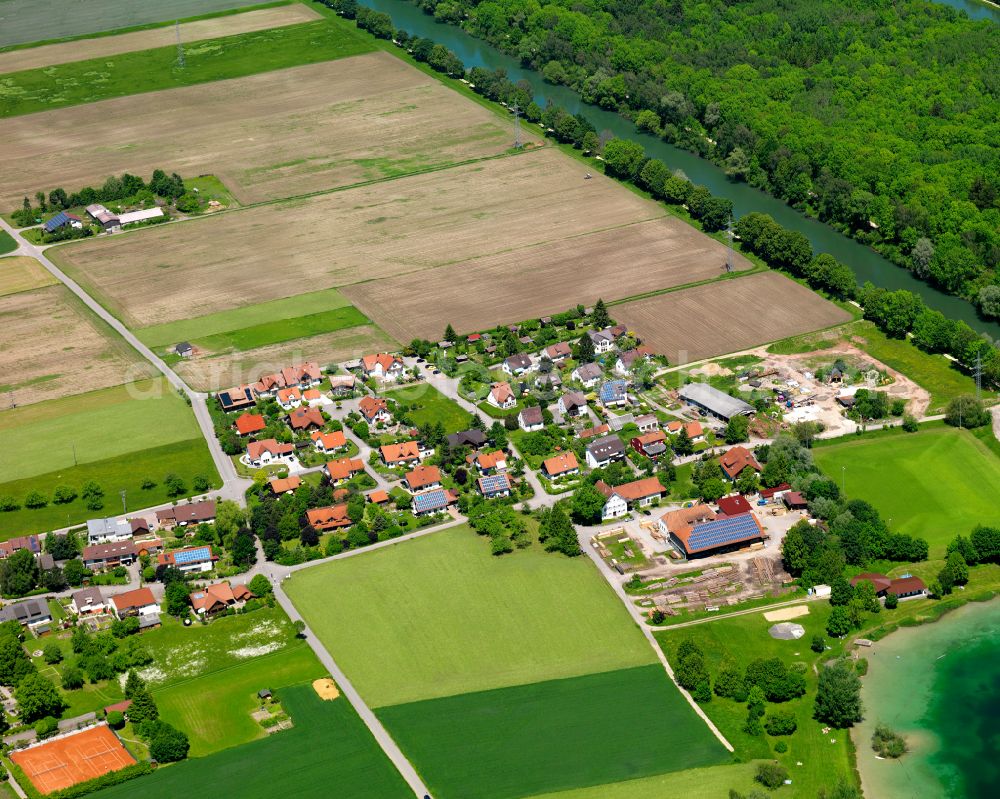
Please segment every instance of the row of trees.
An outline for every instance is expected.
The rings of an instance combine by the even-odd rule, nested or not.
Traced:
[[[98,511],[104,509],[106,496],[104,488],[94,480],[86,480],[78,490],[75,486],[64,484],[56,486],[50,495],[36,489],[30,491],[19,501],[16,497],[9,495],[0,495],[0,512],[13,512],[23,507],[34,510],[44,508],[50,504],[63,505],[82,499],[88,511]],[[180,475],[171,471],[162,478],[162,484],[168,497],[174,498],[183,496],[189,493],[187,481]],[[202,493],[209,490],[211,484],[205,475],[195,475],[191,480],[191,489],[196,493]],[[140,482],[141,489],[147,491],[156,488],[158,484],[154,478],[146,477]]]

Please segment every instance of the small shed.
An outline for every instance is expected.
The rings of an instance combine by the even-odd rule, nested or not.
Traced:
[[[193,355],[193,346],[188,342],[184,341],[176,344],[174,348],[175,353],[181,357],[188,358]]]
[[[272,699],[272,692],[268,689],[265,688],[258,691],[257,697],[262,701],[266,701]]]
[[[782,497],[782,501],[789,510],[804,510],[808,508],[808,503],[805,497],[800,492],[788,491]]]

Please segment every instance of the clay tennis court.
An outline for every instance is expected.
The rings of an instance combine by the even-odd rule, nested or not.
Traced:
[[[37,790],[46,794],[122,769],[136,762],[112,731],[104,724],[61,738],[11,753],[11,760],[23,770]]]

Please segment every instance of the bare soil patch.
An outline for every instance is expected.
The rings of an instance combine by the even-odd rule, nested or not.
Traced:
[[[616,320],[635,330],[649,346],[668,357],[672,364],[681,364],[742,350],[772,341],[845,322],[851,318],[849,314],[806,288],[773,271],[679,291],[616,306],[611,311]]]
[[[518,309],[523,298],[541,297],[541,288],[552,293],[538,304],[551,311],[583,301],[573,280],[589,280],[592,294],[626,296],[639,291],[618,276],[624,269],[647,289],[705,278],[719,273],[724,257],[723,246],[675,220],[666,218],[661,209],[600,175],[585,181],[586,167],[553,150],[544,149],[270,206],[230,212],[207,218],[56,248],[57,259],[98,292],[132,325],[143,327],[316,290],[405,275],[387,295],[416,293],[431,300],[419,310],[437,336],[440,316],[452,313],[421,287],[425,278],[447,288],[447,301],[464,302],[471,322],[478,304],[486,307],[503,296],[498,286],[518,292],[505,311],[513,321],[529,315]],[[395,307],[380,310],[373,301],[361,308],[377,322],[389,324],[401,311]],[[458,299],[451,283],[475,270],[488,276],[465,285]],[[407,337],[411,328],[396,324],[388,331]],[[438,276],[428,271],[450,266],[456,269]],[[465,292],[482,289],[490,294],[471,296]]]
[[[357,358],[372,352],[396,349],[400,345],[375,326],[363,326],[222,356],[196,357],[179,363],[173,368],[193,389],[200,391],[216,391],[255,380],[262,374],[274,372],[290,363],[314,361],[322,365]]]
[[[155,29],[54,44],[0,53],[0,73],[7,73],[143,50],[176,45],[175,28],[171,25]],[[320,15],[304,5],[297,4],[253,11],[223,17],[192,21],[180,25],[181,38],[185,43],[308,22],[319,19]]]
[[[58,282],[38,261],[33,258],[24,256],[14,256],[0,259],[0,296],[3,296],[52,285]]]
[[[269,72],[253,76],[131,96],[0,120],[0,141],[5,142],[0,165],[0,209],[14,209],[24,195],[61,186],[68,191],[102,183],[108,175],[128,171],[146,177],[157,167],[186,176],[217,174],[242,204],[289,197],[500,153],[510,145],[511,132],[500,117],[383,51],[311,65]]]
[[[12,392],[14,402],[23,405],[121,384],[152,376],[152,368],[139,359],[127,346],[99,327],[97,322],[63,286],[52,286],[0,297],[0,327],[3,331],[0,358],[0,393]]]
[[[339,697],[340,693],[334,682],[331,678],[322,678],[314,681],[312,685],[318,696],[324,700],[333,700]]]

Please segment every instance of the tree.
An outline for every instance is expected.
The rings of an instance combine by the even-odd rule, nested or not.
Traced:
[[[268,578],[263,574],[256,574],[246,586],[256,597],[264,597],[269,595],[273,592],[273,588]]]
[[[740,494],[747,495],[756,493],[759,489],[759,476],[755,470],[751,469],[744,469],[737,479],[735,485],[736,489]]]
[[[53,492],[53,501],[57,504],[65,504],[73,501],[78,495],[76,490],[70,486],[60,485],[55,488]]]
[[[257,556],[256,548],[253,537],[249,530],[243,529],[236,534],[230,549],[230,555],[234,564],[242,569],[248,568],[256,562]]]
[[[445,328],[443,341],[453,342],[453,343],[457,341],[457,335],[452,325],[449,322]]]
[[[48,499],[42,492],[35,490],[31,490],[25,497],[23,502],[25,507],[31,509],[38,509],[44,507],[48,504]]]
[[[683,457],[693,454],[694,450],[694,445],[686,428],[682,426],[681,430],[676,439],[673,445],[674,452],[679,456]]]
[[[827,634],[831,637],[835,638],[839,638],[850,632],[851,628],[851,620],[846,606],[834,606],[830,614],[826,627]]]
[[[637,177],[645,161],[645,153],[641,144],[627,140],[613,138],[604,143],[603,156],[605,163],[605,170],[609,175],[622,179],[631,180]]]
[[[594,327],[598,329],[603,329],[609,327],[612,321],[603,300],[599,298],[595,304],[591,316],[591,321]]]
[[[87,571],[79,559],[72,559],[65,563],[63,569],[63,576],[68,585],[75,587],[82,585],[84,577],[87,573]]]
[[[707,502],[712,504],[728,493],[727,485],[719,478],[714,477],[704,481],[700,485],[700,491],[702,498]]]
[[[54,642],[46,645],[43,649],[43,658],[47,664],[52,665],[59,663],[63,657],[62,651],[60,646]]]
[[[825,641],[822,635],[816,634],[812,636],[810,647],[813,652],[822,653],[825,649]]]
[[[27,675],[35,672],[35,667],[26,654],[20,641],[11,634],[0,634],[0,684],[7,685],[16,685]]]
[[[743,415],[739,415],[731,418],[727,424],[725,430],[725,440],[727,444],[734,444],[749,441],[749,418]]]
[[[180,496],[186,493],[186,487],[182,478],[175,473],[171,472],[165,476],[163,482],[166,492],[169,497],[175,497]]]
[[[599,523],[602,516],[602,511],[607,500],[593,485],[585,484],[575,490],[572,499],[571,511],[574,522],[587,525]]]
[[[746,701],[748,692],[744,676],[740,670],[732,666],[721,669],[716,680],[714,689],[717,696],[727,697],[739,702]]]
[[[761,763],[757,768],[755,779],[766,787],[773,790],[782,786],[788,778],[788,772],[784,767],[775,763]]]
[[[69,665],[62,670],[61,685],[64,690],[76,690],[83,687],[85,680],[84,675],[80,668],[74,665]]]
[[[123,690],[125,699],[132,699],[141,690],[145,687],[145,682],[139,676],[135,670],[130,670],[127,675]]]
[[[0,590],[4,594],[10,596],[22,596],[34,589],[38,582],[39,576],[39,568],[33,553],[27,549],[20,549],[0,562]]]
[[[159,716],[158,708],[153,698],[146,687],[143,685],[132,691],[131,699],[132,703],[127,711],[129,720],[135,725],[138,725],[148,721],[155,721]]]
[[[47,716],[58,717],[66,705],[59,691],[51,681],[36,673],[31,673],[22,678],[15,689],[15,697],[18,703],[21,721],[29,723]]]
[[[946,423],[952,426],[970,429],[988,424],[991,418],[990,413],[984,409],[982,402],[974,396],[968,395],[962,395],[951,400],[946,409],[945,418]]]
[[[833,665],[825,667],[820,671],[818,687],[814,708],[814,717],[818,720],[838,728],[848,727],[862,720],[862,705],[860,697],[861,683],[856,671],[845,661],[840,661]]]
[[[577,342],[576,353],[576,358],[581,364],[592,362],[596,356],[594,344],[589,335],[585,333]]]
[[[854,595],[854,590],[846,578],[840,575],[830,583],[831,588],[830,603],[835,606],[846,606]]]
[[[168,615],[179,617],[188,615],[189,605],[189,593],[187,585],[182,581],[175,581],[168,584],[165,591],[165,608]]]
[[[544,544],[547,551],[558,551],[569,556],[578,556],[581,552],[576,531],[567,515],[561,506],[557,505],[543,514],[538,531],[539,541]]]
[[[854,598],[859,604],[861,608],[867,612],[874,613],[879,613],[881,609],[873,583],[868,580],[860,580],[854,588]]]

